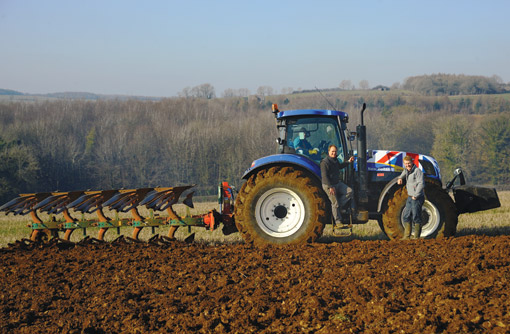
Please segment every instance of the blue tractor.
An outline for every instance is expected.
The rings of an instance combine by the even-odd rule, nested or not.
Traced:
[[[320,160],[326,156],[329,145],[334,144],[338,149],[338,158],[341,163],[351,156],[356,156],[355,164],[343,171],[343,181],[355,191],[345,223],[350,228],[355,224],[362,224],[371,219],[378,221],[380,227],[391,240],[401,238],[403,234],[402,213],[407,197],[406,188],[397,184],[397,178],[403,170],[403,156],[408,155],[414,158],[414,163],[424,172],[426,181],[425,193],[426,198],[422,213],[423,227],[421,236],[430,238],[455,236],[459,213],[474,212],[499,207],[500,203],[495,189],[466,185],[461,168],[456,169],[454,178],[443,187],[438,163],[431,156],[398,151],[367,150],[366,127],[363,122],[364,104],[361,113],[361,121],[354,134],[347,130],[348,116],[345,112],[333,110],[317,110],[313,109],[280,111],[277,106],[272,105],[278,131],[277,154],[255,160],[242,177],[245,181],[236,198],[234,215],[236,227],[246,241],[256,244],[296,244],[316,241],[322,234],[326,223],[332,223],[331,204],[321,185]],[[357,140],[356,150],[351,148],[350,143]]]

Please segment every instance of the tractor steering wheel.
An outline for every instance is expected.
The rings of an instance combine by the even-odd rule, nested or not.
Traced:
[[[321,141],[318,146],[318,148],[321,153],[323,152],[327,153],[328,151],[328,149],[330,142],[325,140],[321,140]]]

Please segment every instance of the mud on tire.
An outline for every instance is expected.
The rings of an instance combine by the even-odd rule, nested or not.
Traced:
[[[311,178],[307,172],[289,167],[273,167],[258,172],[250,177],[242,187],[237,197],[235,205],[235,223],[245,241],[259,245],[268,244],[298,244],[306,242],[313,242],[322,235],[324,225],[330,218],[326,205],[327,201],[318,181]]]
[[[456,207],[450,196],[442,189],[437,185],[430,182],[426,182],[425,193],[425,202],[423,206],[422,213],[423,228],[421,236],[424,238],[432,238],[449,237],[455,235],[458,219]],[[405,187],[399,187],[392,196],[390,196],[385,206],[385,210],[382,217],[382,223],[384,231],[390,239],[400,239],[403,235],[403,226],[402,215],[408,195]]]

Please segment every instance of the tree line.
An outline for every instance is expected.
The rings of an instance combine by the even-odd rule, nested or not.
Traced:
[[[459,95],[482,94],[498,94],[510,92],[510,86],[504,84],[502,79],[496,75],[491,77],[448,74],[440,74],[416,76],[410,77],[405,80],[401,88],[413,91],[428,95]]]
[[[321,91],[340,91],[367,90],[371,89],[385,91],[403,89],[423,95],[441,96],[442,95],[471,95],[494,94],[510,93],[510,83],[505,84],[499,76],[495,75],[491,77],[467,75],[461,74],[439,74],[412,76],[405,79],[402,85],[398,82],[394,83],[391,87],[380,85],[370,88],[368,80],[360,80],[358,88],[349,80],[345,79],[341,81],[337,88],[330,88],[324,89]],[[212,99],[216,97],[215,88],[210,83],[206,83],[193,87],[185,87],[177,96],[188,98],[193,97]],[[221,95],[221,97],[247,97],[251,94],[247,88],[235,89],[227,88]],[[269,86],[260,86],[256,91],[256,96],[263,99],[267,96],[276,95],[277,91]],[[296,91],[291,87],[281,88],[281,95],[315,92],[318,90],[304,90],[299,87]]]
[[[439,161],[444,179],[451,177],[452,170],[458,166],[463,166],[472,182],[502,186],[510,182],[510,100],[508,95],[454,96],[433,97],[410,93],[365,91],[361,92],[335,92],[277,95],[266,96],[262,99],[254,96],[244,97],[212,98],[192,96],[166,99],[160,101],[114,100],[101,101],[67,100],[35,102],[12,102],[0,104],[0,202],[4,203],[18,193],[62,190],[103,189],[196,184],[199,195],[214,195],[219,182],[225,180],[237,186],[241,183],[240,177],[254,159],[274,153],[276,133],[274,117],[271,112],[271,103],[278,103],[281,110],[307,108],[329,109],[333,107],[350,113],[349,129],[354,130],[359,118],[358,112],[363,102],[369,106],[365,114],[369,148],[399,150],[432,155]]]

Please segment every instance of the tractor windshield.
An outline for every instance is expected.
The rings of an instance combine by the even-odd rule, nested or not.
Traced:
[[[291,151],[308,157],[318,163],[327,155],[329,145],[333,144],[337,146],[338,150],[338,158],[341,163],[345,158],[345,152],[339,130],[337,118],[330,117],[310,117],[308,118],[303,118],[289,119],[287,122],[287,144]]]

